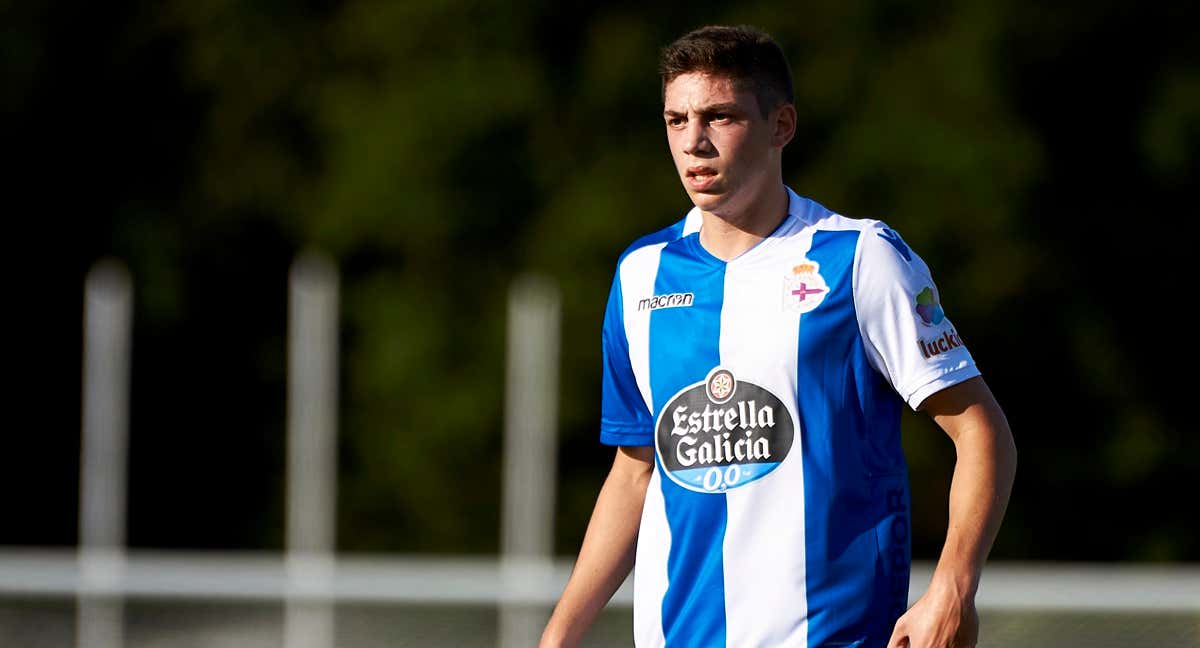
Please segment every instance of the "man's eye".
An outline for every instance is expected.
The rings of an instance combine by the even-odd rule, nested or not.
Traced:
[[[675,127],[683,125],[685,119],[678,117],[672,117],[667,119],[667,124],[670,126]]]
[[[711,121],[716,122],[722,123],[727,122],[730,118],[729,114],[721,113],[716,113],[711,117]]]

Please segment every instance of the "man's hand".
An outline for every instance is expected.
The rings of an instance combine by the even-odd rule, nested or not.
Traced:
[[[979,617],[971,595],[964,596],[952,587],[935,581],[926,593],[903,615],[899,618],[887,648],[975,648],[978,639],[979,629]]]

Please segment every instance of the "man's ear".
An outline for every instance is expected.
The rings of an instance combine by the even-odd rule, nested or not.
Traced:
[[[786,103],[776,108],[771,115],[771,122],[773,126],[772,145],[782,148],[792,140],[796,132],[797,120],[797,113],[793,104]]]

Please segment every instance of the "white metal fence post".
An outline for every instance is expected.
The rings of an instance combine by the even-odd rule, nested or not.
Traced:
[[[338,278],[335,266],[328,257],[312,252],[301,255],[295,262],[290,273],[287,425],[288,429],[286,564],[290,595],[285,610],[284,647],[289,648],[328,648],[334,645],[334,612],[332,604],[336,518],[338,327]]]
[[[559,290],[551,280],[542,277],[526,276],[518,279],[511,289],[508,316],[506,398],[501,553],[502,593],[499,624],[499,644],[501,648],[525,648],[537,645],[547,606],[537,601],[552,580],[553,523],[556,482],[556,448],[561,305]]]
[[[131,346],[132,308],[132,288],[128,271],[120,262],[106,258],[92,267],[85,280],[84,315],[84,349],[78,562],[80,586],[76,612],[76,644],[82,648],[120,648],[123,644],[123,601],[120,588],[125,568],[129,376]]]

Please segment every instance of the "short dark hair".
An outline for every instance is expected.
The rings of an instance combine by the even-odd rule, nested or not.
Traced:
[[[753,92],[757,99],[762,116],[766,117],[770,111],[784,103],[794,103],[793,82],[790,68],[782,49],[766,32],[751,26],[705,26],[687,33],[662,50],[658,64],[664,101],[666,86],[675,78],[684,74],[698,72],[729,77],[735,85]]]

